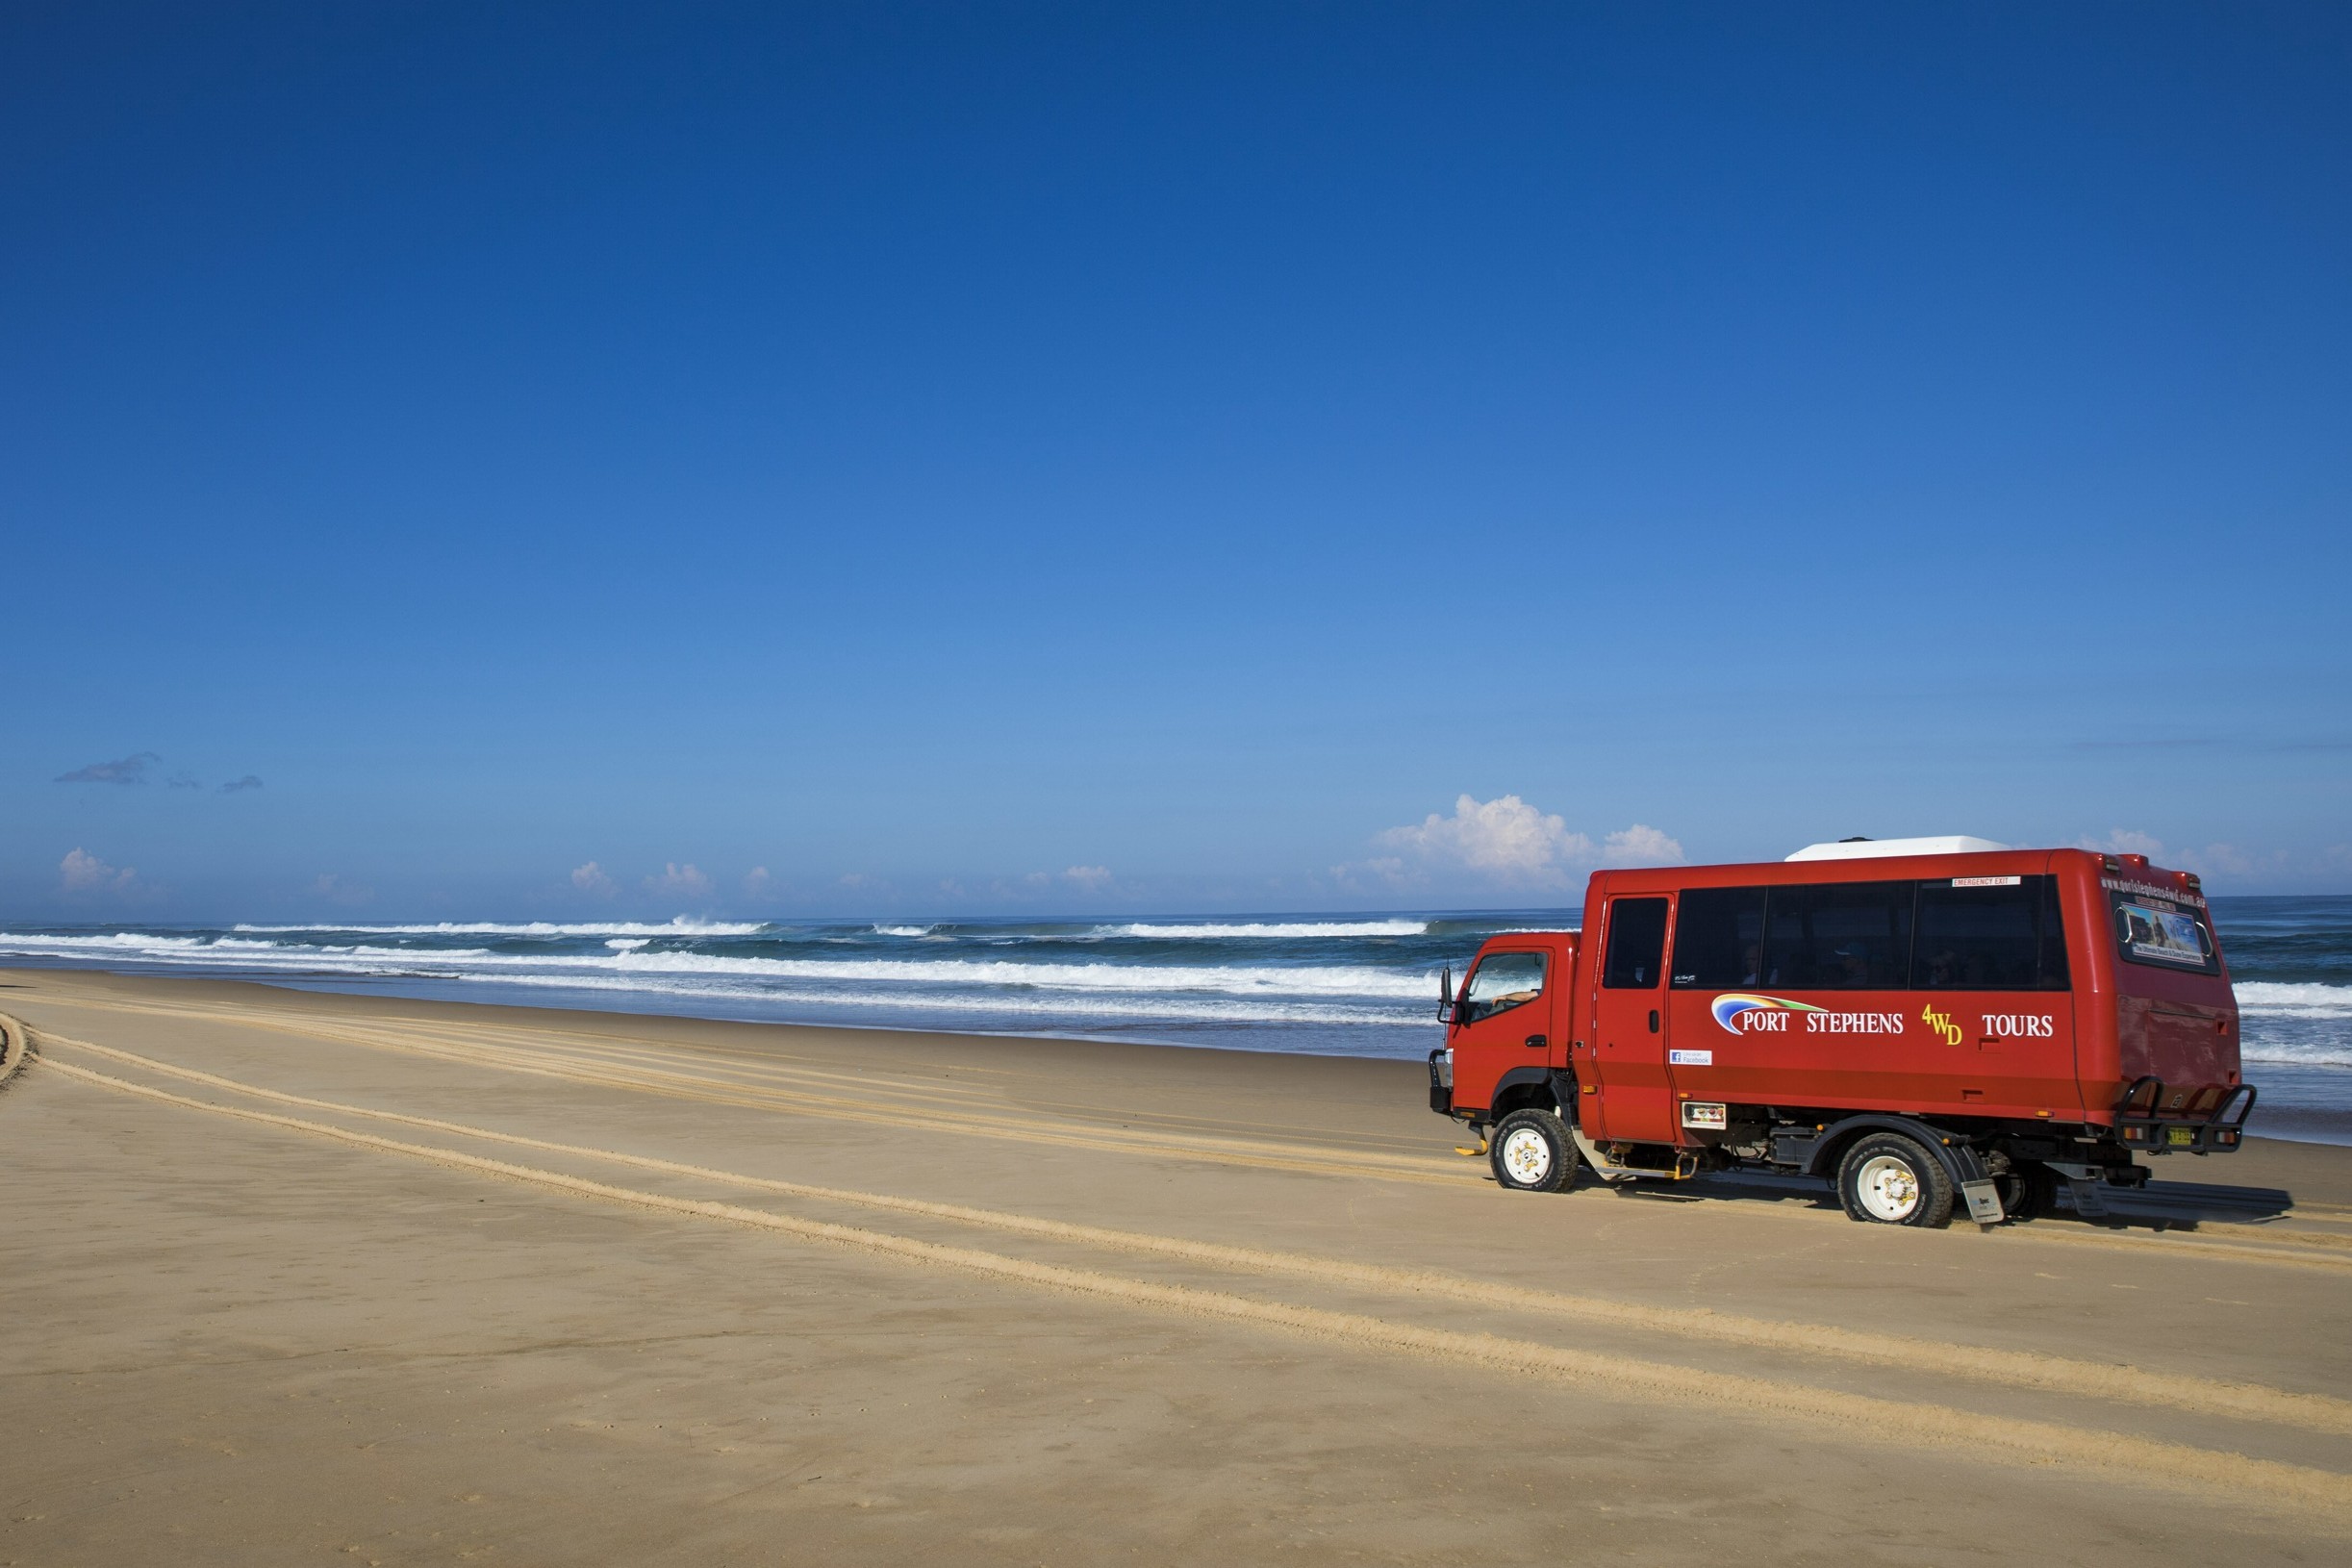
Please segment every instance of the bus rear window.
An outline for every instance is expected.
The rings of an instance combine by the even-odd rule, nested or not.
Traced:
[[[2183,898],[2167,897],[2154,888],[2120,886],[2111,880],[2107,883],[2115,936],[2121,956],[2130,962],[2212,975],[2219,972],[2218,956],[2201,907]]]

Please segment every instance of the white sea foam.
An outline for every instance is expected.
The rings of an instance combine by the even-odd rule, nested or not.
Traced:
[[[2335,1042],[2261,1041],[2249,1038],[2245,1044],[2240,1057],[2248,1069],[2246,1076],[2260,1086],[2262,1082],[2261,1067],[2264,1065],[2352,1069],[2352,1042],[2339,1040]]]
[[[52,957],[119,956],[156,962],[246,968],[330,968],[357,961],[399,960],[413,967],[416,963],[498,958],[485,948],[414,949],[354,945],[291,944],[211,937],[125,932],[109,935],[0,933],[0,954]],[[518,963],[542,961],[517,956]]]
[[[285,950],[280,944],[238,941],[234,938],[134,932],[107,934],[23,934],[0,932],[0,952],[47,955],[110,952],[157,953],[215,951],[265,952]]]
[[[232,928],[240,933],[259,934],[456,935],[571,936],[576,937],[634,936],[734,936],[757,934],[767,928],[764,923],[704,921],[679,916],[666,923],[608,922],[579,923],[448,923],[407,924],[342,924],[317,923],[278,925],[240,923]]]
[[[480,948],[439,949],[388,948],[367,944],[296,944],[122,932],[109,936],[0,933],[0,952],[51,957],[114,957],[178,966],[289,972],[500,976],[520,981],[533,974],[570,983],[598,973],[618,977],[726,976],[748,980],[837,982],[923,987],[932,996],[943,990],[1003,992],[1065,991],[1097,996],[1189,993],[1254,997],[1322,997],[1421,1001],[1434,996],[1434,982],[1423,974],[1359,965],[1259,966],[1030,963],[971,959],[796,959],[632,948],[594,953],[502,953]]]
[[[1429,922],[1409,920],[1355,922],[1151,923],[1143,923],[1098,926],[1094,935],[1155,939],[1255,939],[1414,936],[1427,934]]]
[[[872,928],[876,935],[908,938],[919,938],[930,935],[936,927],[931,925],[891,925],[877,923]]]
[[[2234,990],[2241,1014],[2256,1017],[2323,1020],[2352,1020],[2352,987],[2314,982],[2238,982]]]
[[[450,977],[542,988],[603,991],[791,1005],[898,1010],[1012,1018],[1030,1017],[1080,1021],[1102,1018],[1228,1024],[1420,1025],[1426,1017],[1419,1009],[1401,1011],[1317,1001],[1209,997],[1069,996],[1007,993],[821,990],[705,981],[589,975],[493,975],[476,974]]]
[[[1365,966],[1237,966],[1037,963],[960,959],[785,959],[673,951],[594,955],[470,955],[468,967],[552,969],[561,972],[610,970],[638,974],[694,974],[999,989],[1066,990],[1093,993],[1222,993],[1231,995],[1339,996],[1422,999],[1434,993],[1434,982],[1422,974]],[[399,953],[402,960],[438,962],[445,955]]]

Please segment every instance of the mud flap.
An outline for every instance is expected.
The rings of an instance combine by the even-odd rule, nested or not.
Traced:
[[[1986,1179],[1965,1181],[1960,1187],[1971,1220],[1984,1227],[2000,1224],[2005,1216],[1995,1182]]]
[[[2104,1201],[2101,1190],[2106,1171],[2097,1165],[2053,1161],[2048,1163],[2049,1169],[2065,1179],[2071,1202],[2077,1215],[2085,1219],[2095,1220],[2109,1218],[2111,1213]]]

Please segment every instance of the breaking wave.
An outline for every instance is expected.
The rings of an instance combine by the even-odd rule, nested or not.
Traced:
[[[1147,939],[1267,939],[1396,937],[1421,936],[1427,933],[1430,923],[1412,919],[1359,922],[1151,923],[1143,923],[1098,926],[1094,934]]]
[[[368,943],[278,943],[240,938],[121,932],[109,935],[0,933],[0,950],[31,956],[116,956],[164,965],[319,974],[494,975],[520,983],[581,983],[590,976],[725,976],[757,979],[843,982],[1013,993],[1043,991],[1145,995],[1180,993],[1410,999],[1433,999],[1435,983],[1424,974],[1364,965],[1162,965],[1104,962],[1079,963],[953,958],[782,958],[646,948],[649,939],[607,938],[603,952],[499,952],[488,948],[400,948]]]
[[[2240,1012],[2247,1016],[2327,1020],[2352,1020],[2352,987],[2312,982],[2238,982],[2234,987]]]
[[[443,923],[424,924],[348,924],[317,923],[275,925],[241,923],[230,928],[239,933],[258,934],[382,935],[432,936],[448,935],[549,937],[670,936],[738,936],[757,934],[769,928],[766,923],[698,921],[681,915],[667,923],[604,922],[598,923]]]

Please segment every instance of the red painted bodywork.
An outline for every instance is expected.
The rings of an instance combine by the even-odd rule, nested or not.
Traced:
[[[2165,1084],[2165,1111],[2239,1083],[2238,1020],[2226,970],[2208,975],[2125,961],[2117,951],[2107,897],[2110,887],[2137,887],[2204,910],[2194,879],[2132,858],[2061,849],[1596,872],[1589,882],[1581,932],[1511,933],[1491,938],[1479,952],[1542,950],[1553,957],[1544,997],[1498,1017],[1448,1028],[1456,1113],[1491,1105],[1496,1085],[1513,1068],[1542,1064],[1574,1074],[1579,1123],[1589,1136],[1613,1142],[1687,1145],[1705,1140],[1681,1125],[1684,1100],[1836,1113],[1866,1111],[2082,1127],[2112,1127],[2125,1091],[2147,1075]],[[1650,989],[1603,987],[1601,974],[1617,899],[1666,897],[1676,911],[1686,889],[2038,874],[2054,876],[2067,943],[2070,990],[1771,990],[1762,1022],[1737,1014],[1729,1027],[1713,1010],[1722,990],[1674,990],[1662,972]]]
[[[1480,949],[1479,962],[1492,953],[1533,951],[1547,954],[1550,970],[1543,995],[1534,1002],[1476,1022],[1456,1023],[1448,1032],[1455,1052],[1454,1099],[1460,1104],[1489,1105],[1501,1076],[1515,1068],[1557,1068],[1567,1066],[1569,1042],[1566,1029],[1575,989],[1581,937],[1575,932],[1556,933],[1510,933],[1490,939]],[[1530,1045],[1530,1039],[1542,1039],[1542,1047]]]

